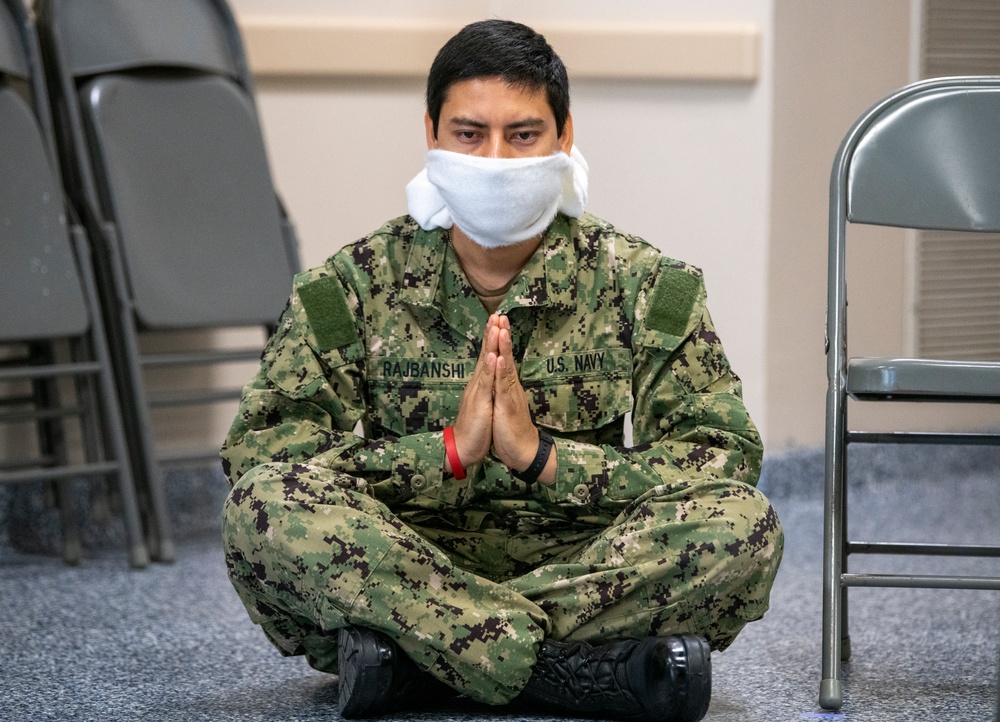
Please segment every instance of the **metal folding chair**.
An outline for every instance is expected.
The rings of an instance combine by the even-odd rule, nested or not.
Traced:
[[[251,83],[237,26],[224,0],[36,0],[36,14],[59,123],[56,128],[69,188],[96,242],[97,274],[111,339],[125,418],[132,433],[133,468],[149,499],[148,523],[155,527],[154,559],[170,560],[174,553],[159,462],[216,459],[222,439],[213,439],[205,448],[170,454],[154,447],[150,409],[202,405],[239,398],[239,389],[197,388],[149,391],[147,371],[174,367],[189,371],[258,359],[266,334],[251,348],[212,348],[214,338],[175,350],[177,332],[273,326],[285,304],[298,263],[295,238],[272,183]],[[168,351],[144,352],[139,338],[165,337]]]
[[[83,551],[69,484],[76,478],[117,478],[132,566],[144,567],[148,562],[107,343],[100,315],[86,238],[80,226],[71,223],[58,180],[48,107],[34,28],[20,0],[0,0],[0,263],[0,286],[4,300],[0,323],[0,422],[7,433],[0,465],[0,483],[53,482],[62,518],[65,561],[77,564]]]
[[[846,135],[833,166],[830,191],[827,362],[829,384],[827,398],[825,482],[823,632],[821,707],[837,710],[844,700],[839,665],[851,656],[847,622],[847,592],[852,586],[1000,589],[1000,578],[949,575],[849,574],[846,562],[850,554],[885,554],[999,557],[1000,547],[992,546],[848,541],[847,449],[852,443],[1000,445],[1000,433],[867,432],[848,429],[847,397],[866,401],[1000,403],[1000,362],[886,358],[849,358],[847,344],[846,232],[849,223],[954,231],[1000,232],[1000,77],[960,77],[923,81],[903,88],[865,113]]]

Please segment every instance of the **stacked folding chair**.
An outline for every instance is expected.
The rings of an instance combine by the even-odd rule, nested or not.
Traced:
[[[122,421],[84,232],[72,220],[61,189],[51,134],[51,124],[34,28],[20,0],[0,0],[0,286],[4,300],[0,323],[0,442],[0,484],[46,483],[54,486],[62,520],[65,560],[76,564],[83,553],[71,484],[78,478],[96,484],[110,478],[116,479],[132,566],[141,567],[148,563]]]
[[[216,459],[222,439],[211,439],[205,448],[171,455],[154,444],[152,410],[236,400],[238,388],[150,389],[149,374],[158,369],[179,369],[185,374],[258,358],[268,329],[276,322],[285,303],[298,262],[294,236],[272,182],[245,57],[233,17],[223,0],[36,0],[36,15],[44,54],[67,190],[94,242],[96,273],[125,422],[130,431],[130,452],[153,559],[170,560],[175,555],[161,467],[166,462]],[[215,329],[257,329],[251,347],[215,349]],[[147,340],[159,344],[159,353],[149,353]]]

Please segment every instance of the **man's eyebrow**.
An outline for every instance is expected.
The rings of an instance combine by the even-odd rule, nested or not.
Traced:
[[[506,126],[509,129],[514,130],[526,128],[536,128],[546,125],[546,121],[542,118],[527,118],[510,124]]]
[[[506,129],[515,130],[526,128],[537,128],[545,125],[546,121],[542,118],[528,118],[516,121],[505,126]],[[488,124],[482,121],[464,117],[452,117],[447,121],[449,125],[455,126],[470,127],[479,129],[488,127]]]
[[[469,118],[463,117],[453,117],[448,120],[449,125],[473,127],[476,128],[483,128],[488,127],[486,123]]]

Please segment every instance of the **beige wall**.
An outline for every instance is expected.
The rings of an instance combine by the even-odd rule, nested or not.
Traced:
[[[824,333],[828,178],[836,147],[854,119],[873,103],[911,79],[912,0],[847,0],[833,4],[810,0],[731,0],[709,4],[635,0],[624,16],[619,5],[602,2],[483,0],[479,2],[393,2],[364,7],[341,0],[234,0],[257,76],[258,98],[277,182],[298,227],[304,264],[311,265],[405,209],[404,186],[423,164],[423,71],[442,39],[469,20],[492,16],[522,20],[544,31],[569,63],[578,143],[592,167],[590,210],[655,243],[666,253],[705,268],[712,312],[734,366],[744,380],[748,405],[772,450],[822,444],[825,385]],[[738,28],[756,35],[758,57],[753,77],[705,80],[666,58],[660,78],[637,78],[627,58],[610,56],[603,77],[587,62],[595,41],[582,45],[573,28],[596,32],[603,48],[631,32],[637,46],[647,42],[648,57],[661,59],[686,36]],[[877,283],[873,293],[854,296],[854,312],[870,308],[879,321],[851,326],[857,350],[893,355],[905,353],[906,245],[900,232],[876,231],[872,238],[890,238],[888,245],[855,242],[850,258],[851,270]],[[348,59],[324,50],[341,38],[368,39],[350,53],[351,62],[364,55],[367,70],[347,67]],[[382,44],[406,49],[395,71],[382,69]],[[282,26],[303,43],[268,48]],[[863,421],[870,409],[860,408],[851,414]],[[281,63],[293,71],[279,74]]]
[[[305,266],[317,265],[337,249],[405,211],[404,184],[423,166],[423,74],[441,41],[468,21],[493,16],[525,21],[546,33],[569,64],[578,144],[592,166],[590,210],[653,242],[667,254],[704,267],[712,312],[734,366],[744,380],[748,405],[771,450],[822,444],[825,395],[824,332],[828,185],[831,164],[841,138],[862,111],[912,78],[915,15],[921,0],[716,0],[708,4],[675,0],[632,0],[626,4],[594,0],[395,0],[364,4],[346,0],[230,0],[243,29],[257,85],[258,101],[276,182],[296,224]],[[907,353],[908,241],[901,232],[864,229],[851,236],[852,320],[869,310],[876,320],[850,323],[852,350],[890,355]],[[156,432],[168,446],[222,439],[235,407],[225,405],[192,422],[168,413],[159,416]],[[910,413],[915,425],[935,428],[957,418],[971,427],[997,421],[968,407],[946,410],[928,406]],[[863,404],[852,407],[852,419],[878,427],[886,416]],[[250,368],[218,377],[218,385],[241,385]]]
[[[888,94],[917,77],[917,43],[920,3],[913,0],[842,0],[834,4],[810,0],[775,0],[774,51],[773,165],[771,174],[766,367],[767,437],[771,451],[801,445],[820,446],[824,437],[826,373],[824,350],[826,298],[827,234],[830,172],[840,142],[858,116]],[[908,331],[911,275],[908,267],[911,238],[906,231],[852,225],[848,230],[849,355],[903,356],[912,353]],[[902,428],[936,430],[955,424],[971,429],[997,423],[997,411],[984,407],[850,402],[849,415],[853,428],[878,429]]]
[[[826,378],[824,347],[826,298],[827,229],[830,170],[840,142],[855,119],[876,101],[908,82],[910,75],[910,0],[847,0],[835,3],[795,0],[776,0],[774,29],[773,162],[769,203],[771,220],[768,274],[771,293],[768,306],[767,359],[768,440],[776,447],[820,443],[823,437]],[[850,271],[878,278],[881,291],[873,305],[859,299],[851,310],[873,309],[881,320],[877,323],[851,325],[852,334],[872,352],[902,354],[903,248],[899,231],[877,231],[876,237],[892,237],[889,247],[879,253],[877,245],[857,245],[861,254],[852,252]],[[851,284],[851,292],[862,289],[861,278]]]
[[[278,62],[267,52],[268,29],[306,24],[354,29],[404,28],[412,35],[445,25],[449,34],[470,20],[495,16],[528,22],[547,34],[570,67],[576,138],[591,167],[590,210],[659,246],[667,254],[702,266],[706,273],[712,312],[735,367],[744,379],[751,413],[764,427],[766,350],[761,341],[766,323],[768,175],[770,160],[770,42],[771,4],[769,0],[724,0],[708,4],[634,0],[623,17],[620,5],[593,1],[381,3],[373,7],[332,0],[288,0],[279,6],[268,0],[234,0],[233,5],[246,30],[251,64]],[[277,183],[296,222],[305,265],[315,265],[343,245],[405,211],[404,184],[422,168],[425,146],[422,123],[424,73],[440,43],[433,43],[415,75],[343,74],[336,72],[337,59],[323,60],[335,70],[308,74],[308,66],[292,77],[257,72],[258,99]],[[752,37],[756,53],[752,80],[740,75],[739,64],[728,79],[703,80],[679,60],[664,62],[660,78],[635,78],[634,65],[621,51],[608,59],[604,78],[581,53],[580,33],[588,32],[600,42],[614,43],[630,32],[653,65],[679,43],[695,38],[688,51],[695,52],[732,30]],[[718,62],[717,51],[704,54],[695,69]],[[371,22],[374,12],[393,19]]]
[[[367,4],[336,0],[230,0],[244,31],[275,180],[296,224],[304,266],[317,265],[337,249],[405,211],[404,185],[423,166],[423,75],[441,41],[468,21],[493,16],[526,21],[547,34],[569,63],[577,141],[592,167],[590,210],[653,242],[666,253],[705,268],[712,312],[734,366],[744,380],[748,405],[771,450],[822,444],[825,385],[824,332],[828,177],[836,147],[854,119],[871,104],[911,79],[912,9],[920,0],[840,0],[717,0],[711,3],[634,0],[625,5],[595,0],[397,0]],[[884,247],[856,241],[850,257],[851,271],[877,283],[875,292],[854,295],[854,310],[871,309],[880,320],[869,324],[852,323],[852,341],[865,351],[897,355],[906,351],[906,240],[896,231]],[[165,416],[157,432],[170,446],[222,437],[234,413],[228,405],[192,424]],[[241,384],[250,372],[245,369],[218,379],[220,385]]]
[[[505,17],[529,23],[547,34],[570,67],[576,139],[591,167],[590,209],[660,247],[666,253],[705,268],[712,312],[734,366],[745,380],[747,403],[759,424],[766,429],[764,329],[765,325],[770,101],[771,0],[717,0],[711,4],[632,0],[624,17],[620,5],[594,0],[428,0],[418,3],[402,0],[366,4],[338,0],[230,0],[242,30],[256,84],[257,98],[276,184],[296,225],[303,265],[317,265],[336,250],[406,211],[404,187],[424,164],[423,96],[425,73],[441,43],[467,22],[487,17]],[[235,404],[217,404],[193,419],[170,409],[152,415],[158,444],[168,450],[221,442],[235,412]],[[214,384],[229,387],[244,384],[251,369],[213,370]],[[238,336],[220,338],[220,344],[240,343]]]

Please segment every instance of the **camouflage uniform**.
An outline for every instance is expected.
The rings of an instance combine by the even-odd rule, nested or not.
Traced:
[[[336,672],[336,629],[349,624],[381,629],[424,669],[480,702],[502,703],[514,697],[529,677],[540,640],[599,640],[692,631],[706,635],[716,650],[727,647],[744,624],[763,615],[784,544],[779,521],[756,485],[762,453],[759,437],[742,403],[740,382],[731,370],[708,314],[701,272],[589,215],[575,220],[559,215],[498,308],[510,319],[514,351],[534,420],[556,437],[557,477],[552,485],[522,483],[493,457],[471,467],[462,482],[443,472],[443,428],[454,422],[463,390],[475,366],[488,316],[462,272],[446,230],[422,231],[409,216],[397,219],[297,278],[291,300],[245,393],[222,454],[233,487],[223,515],[230,576],[252,618],[284,654],[305,654],[316,668]],[[624,447],[624,417],[631,410],[634,446]]]

